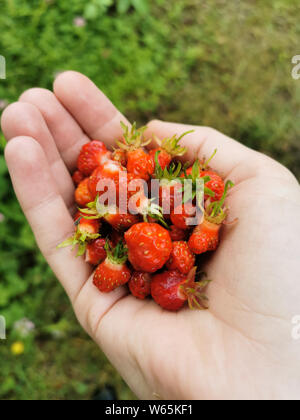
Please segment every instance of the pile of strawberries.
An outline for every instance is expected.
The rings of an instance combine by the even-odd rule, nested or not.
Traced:
[[[77,169],[73,176],[73,180],[76,186],[75,199],[78,206],[78,211],[74,218],[75,232],[73,236],[62,243],[59,247],[71,246],[78,247],[78,256],[85,255],[86,261],[96,267],[93,280],[95,286],[103,293],[110,292],[120,286],[127,284],[132,295],[139,299],[151,296],[157,304],[168,310],[178,311],[188,301],[190,308],[206,308],[206,298],[203,292],[208,282],[197,270],[197,256],[218,249],[220,228],[227,218],[228,210],[224,204],[228,190],[233,186],[231,181],[225,183],[221,176],[207,166],[212,158],[205,162],[196,161],[193,165],[182,165],[178,159],[187,152],[179,143],[183,136],[157,140],[158,148],[147,151],[146,147],[150,143],[143,138],[146,127],[137,130],[135,123],[131,129],[122,123],[124,132],[122,140],[117,142],[117,148],[110,152],[101,141],[94,140],[83,146],[78,158]],[[154,198],[147,192],[154,179],[158,187]],[[199,193],[199,182],[203,189]],[[194,222],[190,225],[191,217]]]

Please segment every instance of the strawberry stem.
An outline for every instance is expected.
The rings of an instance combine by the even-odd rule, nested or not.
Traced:
[[[169,226],[164,219],[163,214],[163,210],[160,206],[156,204],[151,202],[153,200],[150,200],[150,203],[148,207],[144,210],[143,215],[144,222],[148,223],[148,217],[150,217],[155,220],[161,224],[167,229],[169,230],[170,229]]]
[[[141,147],[145,147],[147,145],[151,142],[151,139],[145,141],[143,135],[145,131],[147,128],[147,126],[142,127],[138,129],[137,130],[136,122],[134,122],[131,129],[122,122],[120,122],[121,126],[123,130],[123,141],[117,141],[117,145],[122,149],[127,151],[132,150],[136,150]]]
[[[123,264],[127,261],[128,258],[128,254],[127,249],[124,245],[123,241],[121,239],[118,243],[115,248],[113,248],[109,240],[107,238],[105,245],[105,249],[107,253],[107,256],[112,263],[120,265]]]
[[[190,309],[200,309],[198,310],[208,309],[208,306],[203,303],[208,301],[207,296],[203,292],[204,290],[210,282],[210,280],[206,279],[199,281],[195,280],[197,273],[197,267],[194,267],[189,273],[185,284],[181,285],[181,290],[187,298]]]
[[[207,169],[208,166],[211,161],[215,156],[218,150],[216,149],[215,149],[212,155],[203,165],[203,170]]]
[[[162,149],[168,153],[171,157],[182,156],[187,152],[187,148],[185,147],[181,147],[179,144],[180,140],[185,136],[195,131],[191,130],[184,133],[180,136],[175,135],[171,137],[167,137],[162,140],[161,140],[156,136],[154,136],[154,138],[160,147]]]
[[[213,206],[213,210],[211,214],[211,217],[214,217],[218,215],[222,208],[228,193],[229,189],[233,187],[234,185],[234,184],[231,180],[227,181],[225,187],[224,192],[220,201],[217,201]]]
[[[92,234],[87,232],[81,231],[77,226],[77,229],[73,236],[69,238],[57,246],[58,249],[67,247],[72,246],[72,249],[75,249],[76,245],[78,248],[77,256],[81,256],[85,253],[86,249],[87,243],[93,240],[97,239],[102,235],[98,234]]]
[[[180,163],[176,164],[172,162],[168,169],[166,166],[163,170],[159,162],[159,154],[162,152],[158,150],[155,155],[155,178],[160,180],[165,179],[172,181],[178,179],[180,175],[182,168],[182,164]]]
[[[209,176],[202,177],[200,176],[201,168],[200,160],[196,160],[192,168],[192,172],[189,176],[187,173],[186,168],[183,168],[185,176],[184,178],[180,178],[180,182],[184,185],[185,181],[189,179],[192,183],[192,186],[186,191],[183,187],[182,191],[184,194],[183,204],[191,200],[192,202],[196,198],[197,203],[200,208],[202,208],[203,194],[199,185],[199,181],[204,183],[204,194],[214,198],[215,194],[212,190],[205,186],[211,179]],[[198,191],[198,196],[197,194]]]

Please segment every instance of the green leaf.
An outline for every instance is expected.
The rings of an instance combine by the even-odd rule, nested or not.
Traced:
[[[74,243],[76,244],[74,237],[70,237],[72,238],[69,238],[61,243],[61,244],[58,245],[57,248],[63,248],[74,245]]]
[[[5,160],[3,156],[0,156],[0,176],[2,176],[6,174],[8,172],[7,167]]]
[[[137,12],[141,14],[145,14],[148,13],[149,9],[148,0],[132,0],[132,4],[134,8],[135,8]]]
[[[93,20],[97,18],[99,15],[99,8],[94,4],[91,3],[87,5],[86,6],[84,10],[84,17],[87,19]]]
[[[196,160],[193,166],[192,171],[192,176],[193,180],[195,180],[199,177],[200,171],[200,164],[199,160]]]
[[[117,7],[117,9],[118,13],[123,14],[125,14],[129,9],[131,5],[131,1],[129,0],[118,0]]]

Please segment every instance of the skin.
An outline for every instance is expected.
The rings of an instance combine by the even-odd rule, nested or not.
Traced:
[[[74,188],[69,173],[74,170],[80,147],[91,139],[102,139],[109,147],[121,136],[120,121],[128,122],[96,86],[82,74],[67,72],[60,75],[54,83],[54,92],[36,88],[25,92],[17,103],[10,105],[2,115],[2,128],[8,141],[5,153],[14,188],[41,250],[69,296],[79,321],[83,327],[99,345],[138,397],[148,399],[298,399],[300,384],[300,341],[292,339],[292,317],[300,313],[300,190],[298,182],[288,170],[273,160],[240,144],[213,129],[155,121],[149,122],[147,136],[165,137],[195,129],[194,133],[187,135],[181,143],[189,148],[187,160],[209,157],[216,147],[218,151],[212,166],[237,184],[230,192],[227,202],[231,209],[230,218],[240,218],[236,225],[223,227],[220,247],[214,255],[203,263],[203,268],[213,281],[209,287],[210,309],[202,312],[185,309],[177,313],[164,311],[151,301],[140,301],[129,295],[125,287],[108,294],[100,294],[92,284],[91,268],[80,258],[76,259],[69,249],[56,250],[56,246],[74,231],[71,214],[74,210],[73,192]]]

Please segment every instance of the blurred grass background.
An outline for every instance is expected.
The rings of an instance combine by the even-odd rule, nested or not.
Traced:
[[[69,69],[78,70],[91,78],[130,119],[143,123],[152,118],[157,118],[212,126],[252,147],[278,159],[300,177],[299,117],[300,82],[291,78],[291,58],[299,53],[299,0],[248,0],[231,2],[224,0],[28,0],[1,0],[0,28],[0,55],[5,56],[7,63],[7,80],[0,80],[0,109],[16,100],[22,91],[33,86],[40,86],[51,89],[54,77],[58,72]],[[119,399],[128,399],[134,396],[98,349],[78,326],[64,293],[37,249],[33,236],[20,210],[12,190],[4,160],[0,155],[0,315],[7,317],[8,341],[0,341],[0,399],[90,399],[97,388],[107,384],[115,386]],[[14,323],[25,317],[35,325],[35,330],[23,328]],[[25,345],[19,356],[13,343],[19,342]],[[4,139],[1,132],[1,150],[4,146]]]

